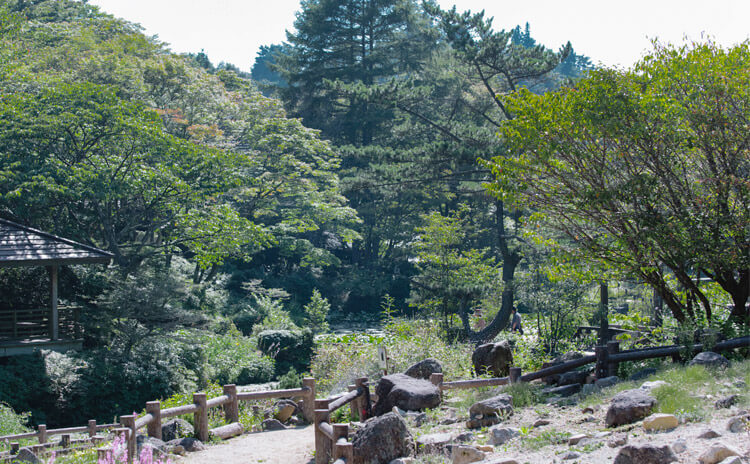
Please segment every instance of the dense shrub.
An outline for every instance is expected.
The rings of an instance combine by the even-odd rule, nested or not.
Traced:
[[[265,354],[274,357],[276,364],[276,375],[283,375],[293,368],[297,371],[306,371],[309,367],[313,352],[313,335],[311,330],[307,329],[294,331],[286,330],[269,330],[261,332],[258,336],[258,347]]]
[[[6,404],[0,403],[0,436],[24,433],[30,430],[26,425],[30,415],[27,413],[16,414],[12,408]]]
[[[194,333],[192,337],[198,340],[202,359],[201,374],[202,379],[223,384],[237,383],[241,384],[260,383],[270,381],[274,374],[274,360],[267,356],[263,356],[257,352],[256,343],[254,339],[243,336],[236,327],[231,326],[227,332],[221,335],[208,332]],[[201,387],[205,386],[205,382],[201,382]]]

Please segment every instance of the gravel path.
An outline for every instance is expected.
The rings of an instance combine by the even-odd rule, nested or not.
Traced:
[[[189,454],[181,461],[185,464],[252,464],[256,463],[273,464],[309,464],[313,463],[314,441],[314,430],[312,426],[308,426],[286,430],[246,434],[215,445],[208,446],[207,450]]]

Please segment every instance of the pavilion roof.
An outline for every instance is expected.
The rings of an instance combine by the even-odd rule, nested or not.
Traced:
[[[106,251],[57,236],[25,226],[0,218],[0,267],[65,265],[70,264],[109,263],[114,255]]]

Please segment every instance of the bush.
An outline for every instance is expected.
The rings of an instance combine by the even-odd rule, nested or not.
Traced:
[[[201,386],[205,386],[205,382],[212,381],[221,384],[228,384],[235,383],[240,384],[261,383],[270,381],[274,373],[274,362],[272,358],[258,354],[255,339],[243,336],[233,325],[222,335],[207,332],[193,333],[193,337],[199,339],[202,363],[201,370]]]
[[[258,337],[258,346],[264,354],[271,356],[275,359],[276,365],[276,375],[282,375],[293,368],[298,371],[304,371],[309,368],[310,362],[312,356],[314,343],[312,331],[308,329],[295,331],[283,330],[269,330],[261,332]]]
[[[0,436],[18,434],[27,432],[31,429],[25,426],[28,422],[30,414],[26,413],[18,414],[9,406],[0,402]]]

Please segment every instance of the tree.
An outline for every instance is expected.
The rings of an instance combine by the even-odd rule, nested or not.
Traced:
[[[305,318],[306,326],[312,330],[314,334],[325,332],[327,332],[329,328],[326,320],[330,307],[328,300],[324,298],[318,290],[314,289],[309,302],[304,307]]]
[[[535,208],[546,224],[568,236],[576,245],[569,250],[573,255],[640,278],[655,288],[678,321],[700,321],[699,309],[710,324],[715,309],[697,277],[710,276],[732,299],[731,319],[748,324],[747,302],[750,291],[750,168],[750,135],[746,127],[750,109],[750,44],[746,43],[724,50],[710,43],[678,47],[658,46],[631,71],[598,70],[572,88],[541,96],[523,92],[502,101],[518,116],[500,129],[504,139],[518,156],[494,158],[491,164],[495,177],[492,189],[502,200]]]

